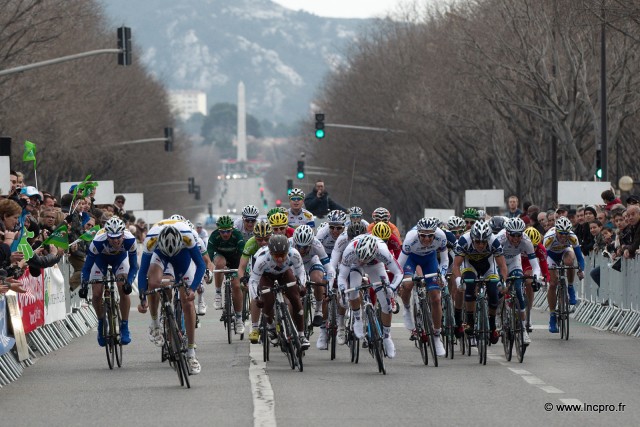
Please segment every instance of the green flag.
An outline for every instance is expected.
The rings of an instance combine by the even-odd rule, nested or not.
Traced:
[[[88,230],[84,233],[78,238],[80,239],[87,242],[91,242],[93,239],[95,235],[100,229],[101,228],[99,225],[95,225],[95,226]]]
[[[34,169],[36,168],[36,145],[33,143],[27,140],[25,140],[24,144],[24,148],[23,161],[33,161]]]
[[[53,231],[53,232],[43,243],[43,245],[50,244],[55,246],[66,250],[69,246],[68,235],[68,228],[66,224],[63,224]]]

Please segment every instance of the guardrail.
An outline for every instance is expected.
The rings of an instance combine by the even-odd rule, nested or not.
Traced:
[[[640,337],[640,259],[621,259],[620,271],[613,269],[609,259],[600,254],[596,254],[585,257],[585,277],[576,289],[579,302],[571,316],[576,320],[598,329]],[[546,291],[541,291],[536,294],[533,306],[542,309],[548,309]],[[594,268],[600,268],[600,286],[593,280],[589,273]]]

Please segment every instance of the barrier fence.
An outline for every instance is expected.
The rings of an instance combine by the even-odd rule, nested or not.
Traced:
[[[575,311],[571,316],[576,320],[585,323],[598,329],[640,337],[640,258],[622,259],[618,267],[613,265],[608,258],[599,253],[585,257],[585,277],[576,288],[576,295],[579,301]],[[534,307],[542,309],[548,309],[546,291],[540,290],[534,300]],[[600,277],[600,287],[593,279],[589,273],[599,267]]]

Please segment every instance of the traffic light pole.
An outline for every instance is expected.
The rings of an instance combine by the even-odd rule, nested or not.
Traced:
[[[86,57],[104,54],[123,53],[123,50],[119,49],[100,49],[66,56],[43,61],[0,71],[0,76],[13,74],[33,69],[70,61]]]
[[[365,126],[347,125],[341,124],[327,123],[323,126],[328,127],[341,128],[358,130],[373,131],[383,132],[398,133],[406,133],[406,131],[386,128],[370,127]]]

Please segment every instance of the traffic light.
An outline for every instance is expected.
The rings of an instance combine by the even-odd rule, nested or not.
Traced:
[[[188,192],[189,194],[193,194],[195,191],[195,178],[193,177],[189,177],[188,180]]]
[[[325,134],[324,127],[325,127],[324,122],[325,116],[323,113],[319,113],[315,115],[316,122],[315,125],[315,135],[317,139],[321,139],[324,138]]]
[[[282,202],[281,201],[280,199],[277,199],[275,203],[276,203],[276,207],[281,207]]]
[[[287,196],[289,196],[290,195],[293,188],[293,181],[292,179],[288,179],[287,182]]]
[[[210,201],[208,204],[208,213],[210,217],[212,216],[213,212],[213,205]]]
[[[301,180],[304,179],[305,175],[304,168],[304,161],[298,161],[297,164],[297,178]]]
[[[264,197],[264,188],[262,187],[260,187],[260,193],[261,197]]]
[[[131,28],[123,26],[117,29],[117,39],[118,37],[117,47],[121,50],[118,54],[118,65],[128,66],[132,64],[132,53],[131,32]]]
[[[267,199],[263,199],[263,207],[266,209],[268,206]]]
[[[164,129],[165,141],[165,151],[167,152],[171,152],[173,147],[173,128],[171,127],[165,127]]]
[[[194,185],[193,188],[195,196],[195,200],[200,200],[200,185]]]
[[[601,150],[598,149],[596,152],[596,161],[595,176],[597,180],[601,180],[603,176],[603,174],[601,162]]]

